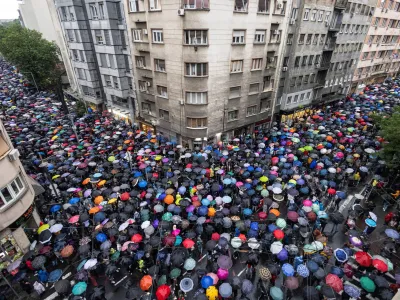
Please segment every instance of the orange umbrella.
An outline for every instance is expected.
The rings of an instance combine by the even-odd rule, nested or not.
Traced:
[[[101,195],[96,197],[95,196],[94,202],[97,206],[98,205],[102,202],[104,201],[103,195],[102,197]]]
[[[215,208],[211,207],[208,209],[208,216],[213,217],[214,216],[216,212]]]
[[[140,288],[144,291],[145,291],[149,290],[152,285],[152,277],[149,275],[145,275],[145,277],[144,275],[140,281]]]
[[[99,187],[103,186],[106,182],[106,180],[102,180],[96,185]]]
[[[63,248],[61,252],[61,256],[65,258],[71,256],[73,253],[74,249],[72,245],[67,245],[67,246]]]
[[[332,142],[333,138],[332,136],[328,136],[327,135],[326,140],[330,142],[331,140]]]
[[[85,185],[89,183],[90,182],[90,178],[85,178],[87,179],[83,180],[82,184]]]
[[[271,213],[275,215],[277,217],[281,216],[280,215],[280,212],[276,209],[271,209],[270,212]]]
[[[89,214],[94,214],[100,211],[100,208],[98,207],[94,207],[89,210]]]
[[[124,144],[128,144],[132,141],[130,140],[126,140],[125,139]]]
[[[174,201],[174,197],[171,195],[166,195],[165,199],[164,197],[164,202],[169,205],[170,203],[171,205]]]

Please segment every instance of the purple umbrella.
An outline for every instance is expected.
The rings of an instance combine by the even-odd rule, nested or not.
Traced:
[[[84,193],[84,197],[86,198],[91,196],[92,190],[90,189],[86,190]]]
[[[281,261],[284,261],[288,259],[288,251],[284,248],[277,254],[277,258]]]

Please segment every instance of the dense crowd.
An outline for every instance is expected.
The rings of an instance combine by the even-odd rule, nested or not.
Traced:
[[[79,118],[73,112],[73,103],[69,102],[72,120],[50,92],[32,90],[22,76],[6,63],[0,62],[0,95],[3,122],[15,146],[19,151],[27,174],[45,187],[45,200],[38,208],[44,221],[35,233],[38,241],[32,243],[30,251],[7,267],[14,284],[19,282],[28,293],[43,294],[51,287],[60,295],[72,299],[106,299],[105,279],[115,284],[118,274],[127,274],[125,299],[209,299],[289,299],[296,296],[305,299],[343,299],[372,297],[391,300],[397,291],[399,281],[392,262],[400,237],[397,228],[397,217],[393,212],[383,231],[385,251],[375,256],[369,249],[368,237],[378,225],[376,213],[366,211],[364,195],[358,193],[348,214],[343,215],[339,209],[348,196],[349,189],[363,186],[373,179],[379,183],[384,181],[386,166],[378,155],[384,141],[378,134],[370,114],[374,112],[391,112],[399,100],[399,81],[393,80],[367,87],[363,93],[351,96],[321,110],[313,110],[296,120],[291,127],[273,122],[272,128],[237,137],[227,143],[217,143],[203,148],[189,149],[114,118],[107,112],[91,112]],[[345,228],[348,240],[342,247],[334,249],[329,245],[339,226]],[[62,266],[68,264],[73,271],[74,281],[64,279]],[[245,273],[239,276],[233,270],[234,266],[244,262],[246,267]],[[361,229],[354,224],[361,219],[365,226]]]

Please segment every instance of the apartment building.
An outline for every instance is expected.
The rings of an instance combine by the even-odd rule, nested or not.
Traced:
[[[137,90],[137,96],[140,107],[139,122],[143,130],[155,130],[185,145],[200,145],[207,141],[217,141],[241,134],[245,134],[269,125],[272,115],[277,84],[281,68],[282,60],[279,54],[284,50],[283,38],[286,34],[288,15],[291,5],[291,1],[273,0],[168,0],[126,0],[125,5]]]
[[[70,57],[77,79],[80,93],[88,106],[95,110],[108,109],[115,117],[128,121],[134,121],[135,102],[134,83],[131,71],[131,58],[126,29],[123,6],[120,0],[103,1],[87,0],[55,0],[56,7],[70,53]]]
[[[400,23],[400,2],[386,0],[382,1],[380,0],[376,2],[376,8],[373,14],[371,25],[368,30],[360,55],[358,64],[353,77],[353,88],[362,87],[366,84],[377,82],[381,82],[387,77],[397,75],[400,66],[399,47]]]
[[[363,39],[366,33],[368,21],[373,4],[359,1],[359,3],[344,0],[330,1],[301,0],[294,2],[289,19],[289,26],[285,43],[286,48],[283,54],[283,60],[282,71],[278,89],[276,106],[277,119],[283,122],[291,124],[294,119],[310,113],[313,108],[319,107],[344,97],[348,90],[361,48]],[[348,31],[350,35],[344,35],[344,27]]]

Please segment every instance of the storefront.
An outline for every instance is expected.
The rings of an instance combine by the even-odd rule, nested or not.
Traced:
[[[281,123],[283,123],[289,126],[294,122],[303,118],[305,119],[309,116],[313,114],[315,110],[310,106],[309,106],[305,108],[304,107],[300,108],[290,111],[286,112],[284,111],[280,111],[281,114],[279,119]]]
[[[266,130],[270,128],[271,118],[272,117],[268,117],[267,119],[262,120],[255,123],[255,128],[254,126],[255,131],[261,131]]]
[[[111,112],[115,119],[124,121],[126,124],[131,125],[132,123],[131,117],[129,112],[124,110],[115,108],[113,107],[111,110]]]

